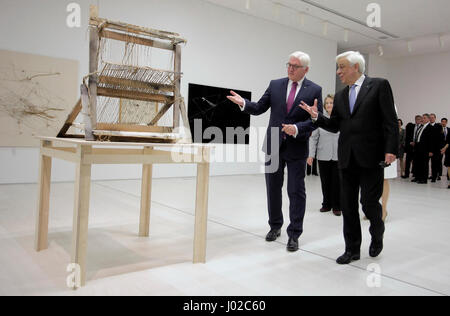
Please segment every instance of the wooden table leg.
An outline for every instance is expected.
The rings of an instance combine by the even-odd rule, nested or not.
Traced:
[[[45,156],[40,153],[40,161],[39,178],[38,182],[39,190],[38,204],[36,218],[35,241],[35,250],[40,251],[44,250],[48,248],[48,234],[49,212],[49,204],[50,194],[51,180],[52,158],[47,156]],[[41,141],[41,148],[51,146],[51,142],[47,141]]]
[[[197,186],[196,199],[195,220],[194,243],[194,252],[193,263],[206,263],[206,252],[207,230],[208,202],[209,186],[209,182],[210,164],[204,162],[197,165]]]
[[[73,221],[72,252],[71,259],[72,257],[72,263],[79,265],[80,271],[80,285],[84,286],[86,282],[86,260],[88,236],[88,225],[89,213],[90,195],[91,173],[91,164],[83,164],[83,156],[92,151],[92,146],[78,146],[78,152],[81,158],[76,171],[75,194]]]
[[[152,184],[152,175],[153,165],[149,164],[150,165],[143,165],[142,172],[141,197],[140,225],[139,230],[139,237],[149,237],[150,223],[151,196]]]

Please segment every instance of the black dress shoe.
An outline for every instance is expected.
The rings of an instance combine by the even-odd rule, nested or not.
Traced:
[[[360,253],[358,253],[346,252],[340,257],[336,260],[337,263],[341,265],[349,264],[354,261],[360,260]]]
[[[373,258],[374,258],[378,257],[381,253],[383,249],[383,240],[379,241],[372,241],[369,250],[369,255]]]
[[[281,233],[281,229],[277,229],[279,230],[272,229],[266,236],[266,240],[267,242],[271,242],[276,241],[277,238],[280,237]]]
[[[298,243],[298,239],[293,238],[289,238],[289,240],[287,246],[287,250],[290,252],[294,252],[298,251],[299,248]]]
[[[331,208],[323,207],[320,209],[321,214],[322,213],[330,212],[331,210]]]
[[[415,182],[419,181],[415,178],[411,180],[411,182]]]

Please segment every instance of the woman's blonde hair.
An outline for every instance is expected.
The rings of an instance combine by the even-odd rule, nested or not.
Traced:
[[[328,94],[325,99],[325,102],[323,103],[326,103],[326,100],[329,98],[333,100],[334,100],[334,95],[332,94]]]

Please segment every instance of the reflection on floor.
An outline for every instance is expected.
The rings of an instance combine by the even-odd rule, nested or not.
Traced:
[[[307,177],[307,209],[304,234],[300,240],[300,251],[292,254],[286,251],[286,231],[277,242],[268,243],[263,239],[268,230],[264,177],[260,175],[244,176],[212,177],[210,187],[207,264],[192,265],[192,259],[195,193],[195,180],[191,178],[177,179],[155,179],[153,183],[150,238],[137,237],[139,225],[140,180],[94,182],[92,186],[88,251],[88,282],[86,287],[73,292],[66,287],[66,268],[70,261],[73,196],[73,183],[56,183],[52,185],[50,219],[49,249],[39,253],[34,252],[34,225],[37,191],[37,185],[0,185],[0,295],[267,295],[450,295],[450,249],[448,245],[450,218],[450,196],[446,181],[421,186],[398,178],[392,182],[384,253],[375,260],[367,255],[370,239],[367,222],[363,223],[364,237],[361,260],[348,266],[338,266],[334,261],[344,250],[342,232],[342,217],[318,213],[322,203],[319,177]],[[285,223],[289,221],[287,214],[288,201],[286,192],[284,197]]]

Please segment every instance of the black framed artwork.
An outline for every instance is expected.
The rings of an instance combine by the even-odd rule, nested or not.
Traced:
[[[201,85],[189,83],[188,108],[188,115],[190,127],[194,143],[239,144],[249,144],[250,115],[242,112],[238,106],[227,99],[230,94],[231,89],[246,99],[251,100],[252,93],[247,91]]]

